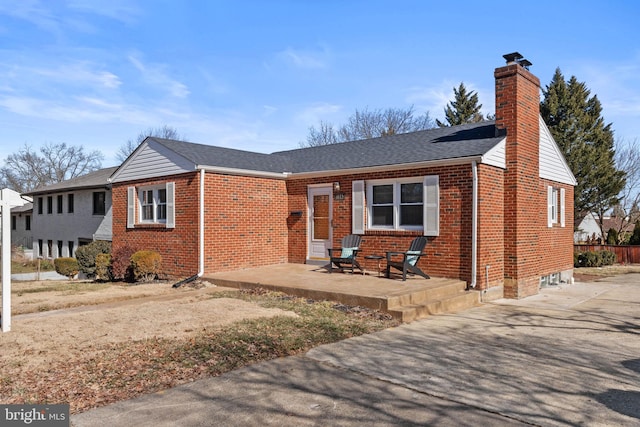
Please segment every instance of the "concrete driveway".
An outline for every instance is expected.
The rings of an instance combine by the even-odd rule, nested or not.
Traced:
[[[456,426],[498,425],[589,426],[640,426],[640,274],[629,274],[595,282],[544,289],[539,295],[518,301],[502,300],[456,314],[436,316],[396,328],[319,347],[303,355],[263,363],[161,392],[75,415],[71,420],[74,426],[113,426],[306,425],[423,425]]]

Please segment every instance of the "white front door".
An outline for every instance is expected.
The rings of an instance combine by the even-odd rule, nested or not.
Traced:
[[[308,223],[309,253],[309,259],[328,259],[328,253],[327,249],[331,248],[332,240],[332,187],[330,185],[321,187],[309,187],[308,191],[309,225]]]

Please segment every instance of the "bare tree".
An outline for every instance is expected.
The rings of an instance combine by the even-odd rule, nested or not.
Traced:
[[[357,110],[348,118],[347,123],[336,129],[331,123],[321,121],[319,128],[310,127],[306,143],[301,143],[300,146],[315,146],[355,140],[359,140],[405,133],[434,128],[435,125],[428,112],[419,116],[415,116],[415,110],[412,106],[406,109],[396,108],[381,109],[369,111],[366,107],[363,111]]]
[[[616,140],[615,157],[616,167],[626,173],[626,183],[623,189],[618,195],[619,203],[613,207],[613,214],[620,220],[616,223],[619,240],[623,239],[625,235],[624,229],[628,229],[629,224],[633,224],[640,219],[640,142],[636,139],[628,143],[623,139]],[[609,230],[600,230],[606,232]]]
[[[162,127],[153,128],[151,127],[144,131],[140,132],[135,140],[129,139],[126,143],[121,146],[116,154],[116,159],[122,163],[126,160],[129,156],[148,136],[152,136],[167,139],[181,139],[181,137],[176,129],[167,125],[163,125]]]
[[[36,151],[26,144],[16,153],[9,155],[6,159],[3,166],[0,170],[0,185],[22,193],[28,192],[42,186],[60,182],[100,169],[103,156],[102,152],[96,151],[87,153],[82,146],[69,146],[65,143],[54,144],[48,143]]]

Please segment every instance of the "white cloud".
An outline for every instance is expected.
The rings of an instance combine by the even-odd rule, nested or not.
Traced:
[[[340,105],[327,103],[317,103],[305,108],[295,115],[295,120],[303,123],[307,126],[317,125],[321,121],[332,121],[329,119],[335,118],[336,114],[341,112],[344,108]]]
[[[99,15],[131,25],[136,23],[142,14],[142,10],[131,0],[111,0],[107,1],[83,0],[67,0],[67,8],[81,12]]]
[[[170,77],[164,72],[165,66],[161,64],[151,64],[147,66],[139,59],[134,54],[128,56],[129,60],[139,72],[140,71],[144,78],[145,82],[149,83],[169,92],[173,96],[179,98],[186,98],[190,93],[188,87],[184,84]]]
[[[424,87],[418,86],[407,89],[409,94],[405,97],[407,102],[414,105],[417,110],[429,111],[431,118],[437,118],[444,119],[444,110],[447,104],[453,99],[454,95],[453,88],[458,88],[460,82],[455,82],[451,80],[444,80],[437,85]],[[489,113],[493,114],[495,109],[494,94],[494,89],[486,90],[477,87],[471,82],[464,82],[466,88],[468,92],[474,91],[478,94],[479,102],[482,106],[482,112],[485,114]]]
[[[318,69],[327,68],[329,64],[330,56],[328,49],[324,48],[318,51],[298,50],[288,47],[288,48],[278,53],[277,57],[286,62],[293,65],[298,68],[307,69]]]

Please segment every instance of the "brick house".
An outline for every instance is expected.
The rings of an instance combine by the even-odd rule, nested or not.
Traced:
[[[152,137],[147,138],[111,176],[113,204],[113,247],[151,248],[162,253],[164,269],[176,278],[281,263],[303,263],[327,259],[327,248],[338,246],[344,234],[361,234],[364,255],[406,249],[413,238],[422,234],[428,237],[427,256],[420,259],[421,267],[431,275],[464,279],[472,289],[487,290],[487,298],[507,297],[519,298],[534,294],[544,282],[571,281],[573,273],[573,192],[576,181],[539,114],[540,82],[527,68],[530,63],[517,54],[509,54],[506,65],[495,70],[496,90],[496,120],[344,143],[264,154]]]

